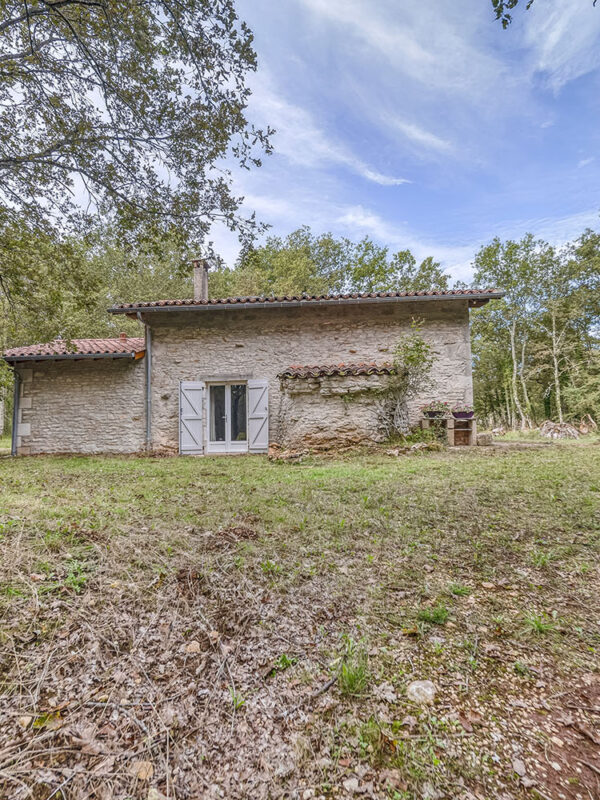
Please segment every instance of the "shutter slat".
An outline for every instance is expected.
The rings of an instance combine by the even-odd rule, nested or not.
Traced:
[[[203,454],[203,406],[204,382],[180,382],[180,401],[179,428],[180,454]]]
[[[267,452],[269,443],[268,406],[268,382],[265,380],[248,380],[248,416],[249,452]]]

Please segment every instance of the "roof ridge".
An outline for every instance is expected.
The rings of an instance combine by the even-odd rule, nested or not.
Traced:
[[[497,288],[468,288],[466,289],[451,289],[447,290],[437,289],[413,291],[403,290],[394,290],[363,292],[352,292],[321,294],[300,293],[289,295],[260,295],[232,296],[221,298],[210,298],[206,300],[196,300],[192,298],[182,299],[164,299],[160,300],[117,304],[108,309],[113,313],[135,309],[146,308],[206,307],[224,305],[280,304],[299,303],[315,303],[331,301],[352,300],[364,300],[382,298],[403,298],[474,297],[483,298],[502,297],[505,293]]]

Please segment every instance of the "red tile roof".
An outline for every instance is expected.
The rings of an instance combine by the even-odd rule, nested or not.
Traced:
[[[347,364],[342,363],[334,365],[325,365],[305,366],[293,365],[280,372],[278,378],[308,378],[330,376],[347,376],[368,375],[375,374],[380,375],[393,374],[395,368],[390,364],[383,364],[367,363]]]
[[[143,354],[145,350],[145,340],[141,337],[125,337],[121,338],[97,339],[71,339],[69,349],[67,349],[67,341],[59,339],[50,342],[12,348],[4,352],[3,357],[7,360],[13,360],[43,358],[64,358],[104,356],[135,355]]]
[[[451,290],[437,290],[410,292],[406,291],[392,291],[334,294],[312,295],[307,294],[279,296],[262,296],[230,297],[205,301],[192,299],[174,300],[160,300],[148,302],[126,303],[114,306],[108,310],[113,313],[127,313],[128,311],[144,309],[175,309],[184,307],[199,308],[231,306],[259,306],[298,305],[320,303],[360,302],[378,299],[414,300],[425,299],[429,300],[463,298],[485,302],[491,299],[500,299],[505,293],[498,289],[453,289]]]

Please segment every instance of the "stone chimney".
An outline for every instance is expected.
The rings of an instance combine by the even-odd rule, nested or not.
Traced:
[[[208,261],[201,259],[194,259],[192,262],[194,270],[194,301],[207,302],[208,300],[208,275],[209,265]]]

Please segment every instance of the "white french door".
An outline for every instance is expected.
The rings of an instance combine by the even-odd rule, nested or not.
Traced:
[[[248,395],[247,383],[229,383],[209,384],[207,388],[208,405],[207,412],[207,452],[239,453],[248,451]]]

